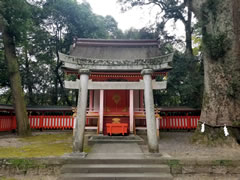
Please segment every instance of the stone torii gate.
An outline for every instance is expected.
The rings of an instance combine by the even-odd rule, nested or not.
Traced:
[[[88,97],[88,90],[101,89],[99,90],[108,89],[121,90],[123,89],[136,90],[144,89],[144,96],[146,115],[147,132],[149,152],[154,153],[158,153],[159,151],[156,124],[154,108],[153,89],[166,89],[167,85],[167,81],[162,81],[158,82],[152,79],[152,74],[156,71],[161,71],[172,68],[167,64],[172,61],[173,53],[167,55],[150,58],[129,60],[121,59],[116,60],[110,59],[92,59],[66,55],[59,53],[60,59],[63,63],[63,68],[78,71],[80,78],[75,81],[65,81],[65,87],[71,89],[79,89],[79,94],[77,110],[77,118],[74,129],[73,152],[78,153],[83,153],[84,138],[84,134],[86,118],[86,112]],[[144,79],[137,82],[96,82],[89,79],[90,72],[96,72],[101,71],[107,72],[112,71],[123,72],[123,73],[127,71],[140,72]]]

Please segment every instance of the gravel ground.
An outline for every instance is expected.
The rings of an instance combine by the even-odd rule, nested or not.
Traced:
[[[208,147],[203,145],[199,145],[193,144],[191,143],[190,139],[193,134],[193,132],[161,132],[160,134],[159,147],[160,153],[165,153],[173,157],[181,159],[182,158],[207,158],[212,157],[210,158],[231,159],[240,158],[240,146],[238,145],[233,146],[235,147],[227,147],[223,146],[219,147]],[[148,149],[147,145],[145,145],[141,146],[143,152],[147,153]],[[146,139],[146,136],[143,136],[144,139]]]
[[[219,147],[207,147],[203,145],[198,145],[190,143],[190,139],[193,134],[193,132],[160,132],[159,148],[161,153],[167,154],[173,157],[180,158],[205,158],[212,157],[210,158],[231,159],[240,158],[240,145],[237,145],[233,147],[227,147],[223,146]],[[27,144],[23,144],[16,135],[17,134],[10,133],[6,133],[0,132],[0,147],[16,147],[16,148]],[[36,131],[32,133],[34,134],[32,135],[46,134],[54,134],[64,132],[70,132],[68,131],[47,131],[39,132],[41,131]],[[142,145],[141,147],[143,152],[147,153],[148,149],[147,145]],[[141,137],[143,137],[146,141],[146,135],[141,135]]]
[[[197,145],[190,143],[190,139],[193,134],[192,132],[161,132],[160,135],[159,145],[160,153],[163,153],[177,159],[184,159],[191,158],[202,159],[200,158],[209,159],[240,159],[240,147],[239,145],[232,147],[207,147],[203,145]],[[179,175],[178,177],[174,177],[174,180],[240,180],[240,177],[235,175],[214,176],[210,175],[203,174],[201,175]],[[15,134],[7,133],[0,133],[0,148],[5,146],[18,147],[22,146],[23,144]],[[58,178],[55,176],[22,176],[18,176],[6,177],[11,178],[17,180],[55,180]],[[51,134],[60,133],[63,131],[48,131],[42,132],[36,131],[38,132],[33,132],[33,135],[46,134]],[[147,153],[148,151],[147,145],[142,145],[141,148],[143,152]],[[145,135],[141,136],[146,139]],[[4,178],[0,176],[0,180]]]
[[[22,175],[15,175],[17,176],[2,177],[0,175],[0,180],[56,180],[59,178],[55,176],[30,176],[30,175],[28,176],[24,175],[26,176]]]
[[[222,176],[218,175],[220,176],[214,175],[209,175],[203,174],[201,175],[179,175],[178,177],[174,177],[174,180],[239,180],[240,178],[239,176],[235,175],[220,175]]]

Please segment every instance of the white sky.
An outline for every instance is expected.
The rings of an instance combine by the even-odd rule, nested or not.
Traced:
[[[131,28],[132,27],[139,29],[147,25],[151,18],[150,17],[151,15],[154,19],[155,15],[154,11],[153,9],[151,13],[149,9],[149,11],[145,11],[139,7],[135,7],[135,8],[124,13],[121,12],[121,8],[119,4],[118,5],[117,0],[85,0],[90,3],[91,6],[94,13],[104,16],[109,15],[113,16],[114,18],[118,23],[118,27],[123,30],[126,30]]]
[[[136,29],[140,29],[149,25],[155,22],[156,13],[159,11],[158,7],[154,6],[150,7],[145,6],[142,8],[138,7],[134,7],[134,8],[126,12],[122,13],[120,5],[117,2],[117,0],[78,0],[79,2],[86,1],[90,4],[94,13],[102,16],[111,15],[118,23],[118,27],[124,31],[131,28],[132,27]],[[172,35],[176,35],[177,37],[182,39],[184,36],[184,28],[183,24],[179,22],[175,25],[177,26],[171,25],[170,24],[167,26],[168,32]]]

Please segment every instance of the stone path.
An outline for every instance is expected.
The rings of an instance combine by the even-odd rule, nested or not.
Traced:
[[[87,158],[93,159],[93,158],[97,159],[116,158],[122,159],[123,158],[130,158],[128,157],[135,158],[143,158],[144,156],[144,155],[141,149],[137,143],[103,143],[99,144],[94,144],[92,148],[91,153],[88,154]]]
[[[94,144],[91,151],[85,159],[81,159],[77,160],[75,159],[68,164],[65,164],[62,169],[62,173],[59,180],[72,180],[76,179],[89,180],[153,180],[171,180],[174,178],[170,173],[170,167],[160,161],[156,161],[155,159],[146,158],[140,147],[137,143],[120,143],[117,142],[113,143],[100,143]]]

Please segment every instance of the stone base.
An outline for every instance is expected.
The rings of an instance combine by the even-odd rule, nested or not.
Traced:
[[[144,144],[144,140],[140,137],[135,135],[123,136],[101,136],[97,135],[95,136],[89,136],[88,141],[88,145],[92,145],[98,143],[131,143]]]
[[[86,158],[86,157],[88,154],[84,152],[75,152],[68,154],[64,154],[64,157],[69,157],[72,158],[70,157],[79,158]]]
[[[158,158],[162,158],[163,156],[163,154],[159,153],[145,153],[144,155],[145,157],[150,159],[155,158],[153,159]]]

